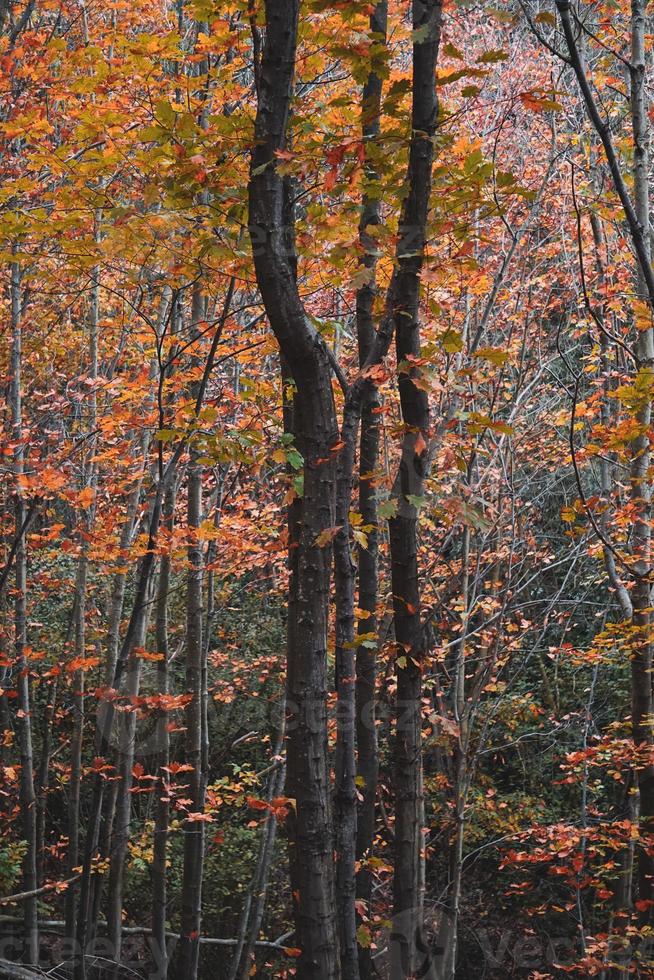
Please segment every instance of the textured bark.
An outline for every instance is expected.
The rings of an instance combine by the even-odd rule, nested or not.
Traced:
[[[359,862],[355,895],[370,910],[372,891],[372,875],[366,859],[372,857],[375,826],[375,804],[379,765],[375,707],[378,636],[378,509],[374,478],[378,466],[379,446],[379,414],[380,400],[377,387],[373,382],[362,396],[359,451],[359,509],[363,525],[369,527],[367,546],[358,548],[358,606],[366,615],[358,624],[358,634],[367,634],[369,642],[356,646],[356,715],[357,775],[359,783],[360,801],[357,818],[356,857]],[[377,242],[368,229],[380,223],[380,201],[379,194],[363,195],[359,239],[364,251],[362,263],[370,272],[370,281],[361,286],[356,296],[356,323],[360,367],[364,367],[375,342],[374,304],[376,295],[374,276],[377,259]],[[382,92],[382,78],[372,71],[364,85],[362,131],[366,156],[364,163],[366,178],[371,183],[378,179],[370,158],[370,146],[379,135]],[[387,28],[387,0],[382,0],[371,13],[370,28],[378,43],[385,43]],[[374,973],[371,947],[360,946],[358,952],[360,977],[364,980],[372,980]]]
[[[362,963],[369,976],[372,965],[370,949],[357,946],[356,895],[369,903],[371,878],[365,866],[357,881],[356,862],[363,854],[369,857],[374,831],[374,805],[377,777],[377,750],[374,724],[375,650],[370,648],[370,636],[364,644],[355,645],[355,620],[356,568],[351,551],[349,513],[351,506],[358,428],[361,422],[360,476],[360,498],[366,517],[362,523],[371,527],[369,548],[359,548],[359,561],[363,563],[365,602],[369,618],[363,622],[362,632],[375,635],[376,629],[377,579],[377,517],[375,493],[370,479],[377,462],[378,438],[373,410],[378,401],[376,387],[372,380],[347,392],[341,440],[344,444],[338,460],[336,500],[336,525],[339,529],[334,541],[335,604],[336,608],[335,641],[337,709],[336,776],[336,801],[337,903],[342,977],[346,980],[358,980]],[[369,280],[356,293],[356,322],[360,369],[365,369],[372,354],[379,361],[386,351],[376,350],[377,336],[374,323],[376,244],[368,229],[380,221],[380,196],[364,194],[358,235],[364,252],[361,265],[369,271]],[[382,87],[381,77],[371,72],[362,93],[362,135],[364,142],[366,179],[371,182],[378,178],[371,163],[370,144],[379,135]],[[377,43],[385,43],[388,4],[384,2],[374,8],[369,25]],[[357,774],[363,783],[363,836],[358,836]],[[357,738],[361,743],[359,753],[364,765],[357,764]]]
[[[276,169],[276,152],[285,146],[295,63],[299,0],[267,1],[266,7],[266,41],[260,64],[259,92],[249,189],[249,223],[257,281],[268,318],[290,370],[296,387],[294,421],[296,444],[304,459],[304,481],[299,538],[290,555],[291,575],[289,591],[287,698],[288,716],[287,795],[296,800],[296,811],[289,821],[290,841],[289,851],[297,945],[303,950],[298,962],[298,975],[305,980],[335,980],[340,976],[334,895],[334,876],[327,743],[326,691],[327,687],[326,657],[331,550],[321,539],[322,532],[334,526],[335,466],[333,448],[338,438],[329,355],[305,314],[296,283],[292,235],[283,218],[288,212],[284,182]]]
[[[339,454],[336,499],[336,524],[339,529],[334,540],[334,568],[336,613],[335,632],[335,652],[337,711],[337,732],[335,766],[336,888],[342,980],[359,980],[356,906],[356,851],[357,821],[355,685],[356,680],[355,629],[354,613],[356,570],[351,554],[349,516],[351,503],[355,437],[355,431]]]
[[[654,743],[652,680],[652,614],[650,574],[652,558],[651,535],[652,498],[651,479],[649,471],[651,457],[649,428],[652,415],[652,406],[650,400],[638,413],[637,420],[643,432],[631,446],[632,461],[630,474],[631,496],[634,505],[633,548],[638,576],[632,591],[633,625],[636,629],[631,662],[632,692],[632,724],[634,742],[648,751]],[[634,206],[642,234],[647,262],[651,270],[651,249],[649,203],[649,124],[647,112],[645,50],[646,16],[647,0],[632,0],[631,105],[634,157],[633,165]],[[651,849],[654,838],[654,767],[650,764],[636,770],[640,799],[641,832],[651,840],[638,852],[638,899],[651,902],[654,897],[654,854]],[[654,332],[651,328],[640,332],[637,341],[637,353],[640,370],[654,371]],[[638,297],[646,303],[648,296],[645,270],[639,268],[637,279]],[[652,922],[652,911],[649,907],[641,916],[642,924]]]
[[[404,431],[401,459],[393,490],[398,510],[389,523],[394,621],[398,654],[397,671],[397,713],[394,755],[395,847],[393,893],[393,967],[398,978],[412,976],[427,955],[422,942],[423,875],[421,710],[423,645],[418,568],[416,498],[422,497],[428,457],[427,448],[430,421],[427,393],[413,381],[419,379],[419,368],[410,365],[413,358],[420,358],[419,302],[420,284],[429,203],[434,146],[433,140],[438,120],[438,104],[434,82],[441,30],[441,2],[414,0],[413,27],[426,37],[414,46],[413,114],[409,169],[409,190],[403,217],[398,255],[402,261],[394,297],[396,349],[399,374],[399,390]]]
[[[195,815],[204,811],[206,776],[202,763],[203,669],[203,559],[201,541],[191,540],[188,550],[189,569],[187,577],[186,642],[186,692],[191,698],[185,711],[186,745],[185,749],[186,763],[194,767],[189,774],[189,796],[192,801],[190,808]],[[178,974],[190,980],[196,980],[198,973],[199,941],[201,922],[202,877],[204,854],[204,824],[202,820],[186,820],[184,824],[184,860],[182,890],[181,927],[179,947]],[[188,526],[191,533],[202,522],[202,468],[193,460],[194,449],[188,472]]]

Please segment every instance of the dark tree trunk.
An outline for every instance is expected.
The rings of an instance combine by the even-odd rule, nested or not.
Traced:
[[[332,550],[323,533],[335,525],[335,451],[338,435],[329,354],[306,316],[296,283],[292,229],[286,225],[288,188],[276,169],[276,150],[284,149],[295,65],[299,0],[266,0],[266,41],[258,74],[259,93],[249,191],[249,222],[256,274],[265,309],[295,384],[294,430],[297,448],[304,458],[304,482],[297,542],[291,551],[287,652],[287,708],[288,714],[287,793],[297,804],[289,823],[289,852],[297,944],[302,949],[297,971],[304,980],[335,980],[340,977],[336,922],[326,707],[327,679],[327,637],[331,557]]]
[[[201,542],[194,539],[188,548],[189,566],[187,581],[187,627],[186,692],[191,698],[185,712],[186,736],[186,762],[194,768],[189,774],[189,795],[193,812],[184,825],[184,862],[178,976],[195,980],[198,974],[199,942],[201,919],[202,878],[204,858],[204,822],[196,817],[204,811],[206,781],[202,763],[203,663],[203,558]],[[192,458],[188,476],[188,527],[192,534],[202,522],[202,469]]]
[[[433,139],[438,121],[438,104],[434,82],[440,37],[442,9],[440,0],[413,0],[413,26],[421,40],[414,45],[413,113],[409,168],[409,191],[403,216],[398,256],[401,261],[394,298],[396,347],[401,408],[404,430],[401,459],[393,490],[397,511],[389,523],[395,636],[397,645],[397,712],[394,757],[395,819],[395,850],[393,896],[393,945],[394,977],[412,977],[428,957],[421,939],[422,927],[423,885],[421,704],[423,659],[424,655],[418,567],[417,526],[419,499],[423,494],[427,465],[430,418],[427,392],[417,383],[421,371],[411,363],[421,354],[419,320],[420,276],[424,251],[434,149]]]
[[[379,767],[375,704],[378,637],[378,513],[375,480],[379,451],[379,414],[380,400],[377,387],[373,382],[362,397],[359,454],[359,509],[363,526],[368,527],[367,546],[358,548],[358,604],[365,617],[359,620],[358,633],[369,638],[356,646],[356,716],[357,770],[360,798],[357,823],[356,858],[360,862],[356,886],[356,895],[370,913],[372,877],[367,860],[372,856],[375,826],[375,802]],[[371,280],[361,285],[356,298],[356,320],[360,367],[364,367],[375,343],[374,305],[376,293],[374,275],[377,262],[377,242],[368,229],[380,223],[380,199],[378,194],[364,193],[359,235],[364,252],[362,263],[369,272]],[[372,183],[379,179],[371,160],[370,145],[379,137],[382,90],[382,79],[376,72],[370,72],[363,90],[362,132],[366,156],[365,167],[366,180]],[[381,0],[371,13],[370,30],[380,40],[387,38],[387,0]],[[358,950],[360,978],[371,980],[374,974],[371,947],[361,945]]]

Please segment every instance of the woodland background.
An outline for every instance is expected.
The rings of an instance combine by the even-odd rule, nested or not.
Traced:
[[[653,278],[649,208],[653,36],[645,0],[480,2],[276,0],[1,0],[0,22],[0,977],[241,979],[249,976],[330,979],[654,977],[654,735],[652,729],[651,403],[654,396]]]

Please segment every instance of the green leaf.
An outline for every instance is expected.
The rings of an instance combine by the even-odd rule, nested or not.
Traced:
[[[463,523],[466,524],[479,531],[485,532],[490,528],[490,524],[486,518],[481,508],[467,501],[461,501],[461,515]]]
[[[396,516],[398,508],[397,500],[393,498],[390,498],[382,502],[381,502],[378,509],[379,517],[387,520]]]
[[[491,49],[480,56],[477,60],[478,63],[488,64],[507,60],[509,56],[506,51],[499,49]]]
[[[448,329],[441,335],[440,339],[442,348],[448,353],[458,353],[464,348],[464,342],[462,336],[458,331],[452,329]]]
[[[499,366],[501,366],[505,364],[509,356],[508,352],[501,348],[486,347],[484,348],[480,348],[475,352],[473,356],[481,358]]]
[[[503,188],[514,185],[517,181],[515,175],[509,172],[499,171],[496,174],[496,182],[498,187]]]
[[[304,465],[304,460],[302,455],[296,448],[290,448],[286,454],[287,461],[292,468],[299,471]]]
[[[455,59],[463,61],[464,57],[460,50],[450,43],[446,43],[443,47],[443,53],[449,57],[455,58]]]
[[[170,129],[174,126],[177,116],[175,111],[168,101],[162,99],[157,102],[156,107],[156,116],[157,120]]]
[[[171,442],[177,437],[178,433],[173,429],[162,429],[158,430],[155,436],[156,440],[162,442]]]
[[[428,41],[434,35],[434,24],[432,20],[429,20],[419,28],[415,29],[412,33],[412,43],[415,45],[419,45]]]
[[[373,632],[365,633],[357,634],[353,640],[344,644],[344,649],[355,649],[359,647],[363,647],[369,649],[376,649],[377,645],[377,635]]]

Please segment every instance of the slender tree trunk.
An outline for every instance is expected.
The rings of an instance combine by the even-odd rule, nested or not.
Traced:
[[[336,888],[341,965],[341,977],[345,980],[358,980],[359,974],[355,900],[356,896],[356,851],[357,819],[355,697],[356,674],[354,636],[355,567],[352,558],[349,538],[350,530],[348,515],[351,503],[352,479],[354,463],[350,453],[342,452],[339,458],[339,471],[337,483],[336,524],[339,528],[334,543],[335,598],[336,604],[335,653],[337,706],[337,734],[335,768],[336,787],[335,806],[336,848]]]
[[[77,669],[73,675],[73,731],[71,741],[71,754],[68,802],[68,834],[69,838],[67,861],[68,877],[72,877],[79,862],[79,830],[84,714],[84,669]],[[86,635],[85,631],[86,619],[87,561],[85,544],[79,560],[75,589],[75,633],[74,654],[76,660],[85,657]],[[67,888],[65,905],[66,937],[72,939],[75,933],[75,913],[77,885],[75,881]]]
[[[628,188],[609,126],[604,122],[587,76],[573,20],[573,10],[569,0],[555,0],[572,67],[575,73],[589,118],[602,144],[611,176],[623,209],[632,245],[636,254],[637,297],[654,311],[654,273],[651,262],[651,233],[649,211],[649,122],[647,104],[645,43],[647,34],[646,13],[648,0],[632,0],[631,11],[630,99],[633,143],[633,194]],[[630,494],[633,507],[632,552],[634,560],[631,569],[634,581],[630,597],[633,610],[631,647],[632,731],[635,744],[649,755],[654,742],[652,681],[651,544],[651,512],[650,445],[651,399],[635,415],[642,433],[631,443]],[[648,764],[636,769],[642,836],[654,837],[654,767]],[[638,899],[646,905],[640,917],[642,926],[651,924],[653,913],[647,903],[654,897],[654,860],[650,847],[644,846],[638,852]],[[650,328],[639,331],[635,346],[639,372],[654,372],[654,331]]]
[[[69,833],[68,862],[69,877],[73,877],[74,869],[79,865],[80,825],[80,807],[82,783],[82,761],[85,712],[85,668],[81,667],[73,673],[73,732],[71,740],[71,767],[68,818]],[[94,460],[97,420],[97,393],[95,385],[98,375],[98,340],[100,289],[100,270],[97,264],[92,271],[93,285],[90,293],[88,316],[89,357],[88,374],[92,386],[88,398],[89,412],[86,426],[89,438],[87,457],[82,480],[83,488],[96,489],[96,468]],[[81,548],[75,588],[75,631],[74,658],[80,661],[86,657],[86,603],[88,568],[87,542],[82,535]],[[67,889],[65,906],[66,936],[72,943],[75,937],[76,923],[76,904],[78,888],[77,882],[72,882]],[[89,530],[92,522],[95,506],[92,502],[86,514],[80,514],[79,521]],[[95,243],[100,241],[100,212],[95,213]]]
[[[27,548],[23,527],[26,510],[20,487],[20,479],[23,473],[24,459],[22,424],[22,345],[21,276],[18,262],[12,262],[10,284],[12,335],[11,368],[12,372],[11,395],[11,412],[14,444],[15,508],[15,531],[17,542],[15,561],[15,660],[17,676],[17,712],[16,725],[20,758],[20,809],[23,838],[27,844],[23,862],[22,891],[34,891],[37,886],[37,863],[36,802],[34,784],[34,759],[33,755],[30,670],[25,650],[27,643]],[[34,896],[23,902],[24,930],[24,962],[33,965],[38,965],[39,951],[37,900]]]
[[[288,715],[287,795],[296,801],[295,813],[288,817],[290,837],[289,853],[297,945],[303,950],[298,961],[298,975],[305,980],[336,980],[340,975],[336,919],[326,713],[327,673],[326,663],[331,551],[329,540],[335,521],[335,447],[338,437],[329,354],[306,315],[295,282],[293,233],[283,219],[288,212],[287,186],[276,168],[276,152],[285,146],[296,53],[299,0],[266,0],[266,40],[259,72],[259,92],[249,189],[249,224],[257,280],[268,318],[292,374],[296,388],[294,420],[295,443],[304,460],[304,480],[299,538],[290,555],[291,575],[289,588],[287,697]]]
[[[146,553],[139,566],[133,608],[123,641],[116,662],[112,686],[117,691],[130,665],[133,648],[141,634],[142,621],[147,605],[155,558],[154,552],[161,519],[162,496],[175,469],[181,452],[181,447],[173,456],[159,485],[152,504]],[[93,925],[91,921],[91,883],[93,875],[93,864],[96,856],[102,821],[105,781],[99,772],[94,780],[85,846],[76,935],[77,956],[75,960],[74,980],[86,980],[86,959],[78,951],[85,951]],[[105,760],[109,755],[116,714],[116,707],[113,699],[100,704],[96,734],[96,755]]]
[[[377,385],[371,384],[362,397],[359,457],[359,508],[363,526],[367,527],[367,546],[358,548],[358,605],[364,616],[358,623],[359,642],[356,648],[356,716],[357,770],[360,798],[357,823],[356,857],[359,862],[355,895],[371,913],[372,875],[366,860],[372,857],[375,828],[375,804],[379,766],[375,708],[378,637],[378,513],[375,481],[379,452],[379,416],[380,400]],[[366,193],[363,198],[359,237],[364,250],[363,265],[369,271],[370,281],[361,286],[356,296],[356,320],[360,367],[365,365],[375,342],[374,307],[376,292],[374,279],[378,245],[368,230],[380,222],[380,195]],[[373,183],[379,179],[371,160],[370,147],[379,136],[382,90],[382,78],[372,71],[364,85],[362,131],[366,155],[365,166],[366,180]],[[387,0],[382,0],[373,10],[370,21],[370,32],[385,43],[387,28]],[[372,949],[368,946],[358,946],[360,980],[373,980]]]
[[[170,775],[168,771],[170,756],[169,714],[164,707],[158,712],[157,723],[158,775],[155,787],[153,855],[152,870],[152,943],[155,956],[155,965],[158,971],[157,980],[166,980],[168,973],[167,939],[166,934],[167,908],[167,855],[168,851]],[[168,594],[170,587],[171,557],[167,552],[161,559],[157,590],[155,631],[157,652],[160,658],[157,664],[158,694],[165,697],[169,691],[168,668],[169,651],[168,634]],[[174,520],[175,492],[172,488],[167,492],[164,502],[163,524],[168,531],[172,533]]]
[[[422,38],[414,46],[413,116],[409,166],[411,179],[398,253],[404,260],[395,297],[397,362],[399,369],[399,391],[404,430],[401,459],[393,490],[397,511],[389,522],[392,590],[397,658],[397,710],[394,754],[395,840],[392,949],[394,980],[413,976],[430,958],[422,938],[423,925],[422,864],[423,860],[421,706],[424,647],[420,608],[417,532],[418,509],[423,493],[428,460],[427,444],[430,424],[427,393],[419,384],[420,370],[411,363],[420,358],[419,302],[421,269],[424,249],[434,147],[433,140],[438,120],[438,104],[434,82],[440,37],[441,3],[434,0],[413,0],[413,28]]]
[[[107,932],[112,948],[112,957],[116,965],[115,976],[118,977],[122,951],[122,920],[125,865],[131,825],[133,772],[137,729],[137,716],[135,708],[131,706],[123,715],[117,730],[117,791],[110,849],[109,876],[107,902]],[[141,667],[141,659],[138,652],[146,642],[149,601],[142,612],[138,630],[130,654],[127,668],[124,695],[133,703],[139,692]]]
[[[202,767],[202,630],[203,604],[202,600],[203,560],[201,545],[197,539],[192,541],[188,548],[189,566],[187,581],[187,627],[186,690],[191,699],[186,709],[186,763],[194,767],[189,776],[189,796],[191,800],[192,817],[202,813],[204,808],[204,773]],[[200,819],[187,819],[184,825],[184,862],[179,960],[179,976],[196,980],[198,973],[199,941],[201,918],[202,873],[204,852],[204,822]],[[188,472],[188,528],[192,535],[202,521],[202,468],[192,460]]]
[[[235,950],[229,972],[229,980],[249,980],[256,940],[259,935],[264,914],[269,875],[274,851],[277,827],[277,816],[270,810],[266,817],[262,830],[256,866],[244,905],[239,928],[238,944]],[[280,760],[284,745],[286,704],[283,698],[280,707],[279,733],[273,751],[273,772],[269,782],[267,797],[268,803],[281,794],[285,777],[285,765]]]
[[[465,831],[465,812],[468,784],[468,773],[467,768],[469,719],[466,704],[466,644],[470,598],[470,577],[469,572],[470,550],[470,529],[467,525],[463,530],[461,583],[461,596],[463,623],[461,636],[457,646],[453,701],[455,721],[459,729],[454,749],[454,835],[450,856],[450,885],[447,908],[447,914],[444,918],[444,940],[445,950],[443,980],[455,980],[459,932],[459,916],[462,888],[463,855]]]
[[[652,684],[652,621],[650,572],[651,566],[651,514],[650,441],[651,401],[639,413],[638,418],[643,434],[633,441],[630,479],[632,500],[635,505],[635,517],[633,529],[633,548],[638,576],[632,591],[634,638],[631,664],[632,684],[632,721],[634,742],[646,750],[654,744]],[[641,228],[648,261],[651,261],[649,206],[649,128],[647,112],[645,51],[646,17],[647,0],[632,0],[631,104],[634,150],[633,173],[635,210]],[[644,835],[654,838],[654,768],[651,764],[637,769],[640,804],[641,829]],[[638,868],[638,896],[641,901],[651,901],[654,896],[654,858],[648,845],[639,849]],[[637,347],[640,369],[654,372],[654,332],[651,327],[639,333]],[[637,280],[638,298],[647,303],[648,295],[643,270],[639,269]],[[652,921],[652,910],[648,907],[641,917],[643,925]]]
[[[58,683],[58,678],[54,677],[48,689],[48,699],[44,713],[41,746],[41,752],[36,790],[36,842],[37,864],[37,887],[41,887],[44,881],[45,849],[46,826],[50,763],[52,748],[52,729],[57,701]]]
[[[113,687],[120,648],[120,628],[123,614],[127,577],[127,572],[119,572],[113,575],[107,623],[105,679],[108,687]],[[118,781],[111,781],[105,799],[104,786],[100,788],[105,811],[98,815],[99,825],[92,821],[88,822],[86,833],[91,834],[99,855],[105,860],[109,857],[118,789]],[[86,873],[91,874],[91,867],[85,858],[80,887],[80,902],[89,909],[85,925],[88,944],[94,940],[101,907],[106,875],[95,873],[88,882]],[[121,554],[127,554],[137,526],[137,518],[142,486],[142,474],[128,497],[125,520],[121,529],[119,544]],[[104,714],[101,708],[98,717],[96,735],[96,748],[99,752],[102,736],[100,728],[104,723]],[[142,448],[145,464],[147,449],[147,439],[143,437]],[[85,845],[85,857],[91,844],[88,839]],[[77,930],[79,934],[80,919],[78,915]]]
[[[184,860],[181,905],[181,924],[178,967],[179,976],[189,980],[197,980],[199,960],[204,852],[204,822],[202,818],[205,804],[206,776],[203,745],[205,725],[204,683],[205,679],[203,632],[203,558],[202,545],[196,534],[202,520],[202,465],[197,462],[198,451],[192,443],[187,475],[188,483],[187,526],[189,531],[186,619],[186,692],[190,699],[185,710],[186,744],[186,762],[193,767],[189,775],[189,792],[191,813],[184,823]],[[192,329],[197,332],[203,316],[203,297],[198,285],[193,292]]]

